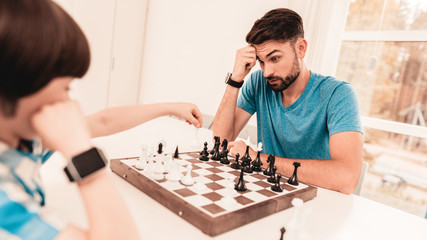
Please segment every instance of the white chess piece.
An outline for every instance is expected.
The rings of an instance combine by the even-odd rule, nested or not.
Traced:
[[[263,146],[262,142],[259,142],[257,146],[257,151],[260,152],[263,150],[262,146]]]
[[[230,176],[227,180],[227,184],[225,194],[223,198],[220,200],[224,203],[228,205],[232,205],[237,203],[237,202],[233,197],[234,186],[234,182],[232,178]]]
[[[171,171],[172,165],[172,154],[165,154],[164,157],[164,171],[165,173],[169,173]]]
[[[191,175],[191,172],[192,168],[191,164],[188,164],[187,167],[187,171],[186,175],[182,177],[181,182],[183,184],[189,186],[194,184],[194,181]]]
[[[153,171],[151,175],[151,179],[152,178],[155,180],[163,180],[164,178],[163,171],[164,173],[163,158],[163,154],[159,154],[157,158],[157,160],[155,164],[154,163]]]
[[[191,146],[194,147],[200,148],[198,147],[200,147],[199,132],[198,134],[199,130],[199,129],[195,127],[193,127],[193,138],[191,142]]]
[[[204,190],[208,187],[203,183],[202,178],[204,176],[204,172],[202,171],[201,170],[199,175],[196,179],[196,183],[194,185],[194,189],[199,192]]]
[[[180,166],[178,162],[177,161],[173,161],[169,164],[171,164],[169,173],[166,175],[166,179],[170,181],[171,182],[177,182],[181,179]]]
[[[146,145],[141,145],[141,155],[139,157],[138,163],[136,167],[139,169],[144,169],[147,165],[147,154],[148,146]]]
[[[153,172],[154,168],[153,155],[149,155],[148,158],[148,163],[146,167],[144,168],[143,173],[147,175],[147,176],[151,176],[149,175]]]
[[[299,198],[294,198],[291,202],[295,209],[295,210],[289,222],[288,223],[287,228],[286,237],[290,239],[298,239],[296,240],[302,239],[301,224],[302,212],[303,200]]]

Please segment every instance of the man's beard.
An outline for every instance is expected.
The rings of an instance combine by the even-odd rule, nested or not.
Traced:
[[[276,76],[272,75],[274,76],[267,77],[268,83],[272,90],[276,92],[281,92],[287,89],[298,77],[301,71],[298,60],[296,54],[295,55],[295,56],[291,73],[284,79],[282,77]],[[273,81],[271,80],[279,80],[280,82],[279,84],[271,85],[269,81]]]

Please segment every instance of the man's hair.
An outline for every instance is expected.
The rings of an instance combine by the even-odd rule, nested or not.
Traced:
[[[289,9],[283,8],[277,8],[266,13],[262,18],[257,20],[248,34],[247,33],[246,39],[247,43],[252,44],[261,44],[267,41],[272,40],[276,41],[285,42],[291,41],[293,44],[300,37],[304,37],[303,22],[302,18],[294,11]]]
[[[54,78],[67,76],[81,78],[87,72],[90,62],[90,53],[88,43],[82,31],[76,23],[64,10],[51,0],[12,0],[8,1],[0,1],[0,111],[7,116],[14,116],[18,99],[35,93],[45,86]]]

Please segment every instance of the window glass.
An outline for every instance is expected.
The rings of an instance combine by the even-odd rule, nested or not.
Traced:
[[[352,0],[350,6],[346,24],[346,31],[397,30],[427,30],[427,1],[423,0]]]

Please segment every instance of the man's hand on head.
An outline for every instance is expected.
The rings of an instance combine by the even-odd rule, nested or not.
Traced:
[[[60,151],[64,156],[68,158],[78,154],[90,148],[91,146],[90,137],[90,133],[84,116],[77,101],[66,101],[44,106],[40,110],[33,115],[31,119],[32,125],[34,129],[43,142],[44,146],[51,150]]]
[[[254,47],[250,45],[249,45],[237,50],[235,60],[235,62],[232,74],[232,80],[239,82],[242,81],[245,77],[255,65],[256,63],[256,51]]]

